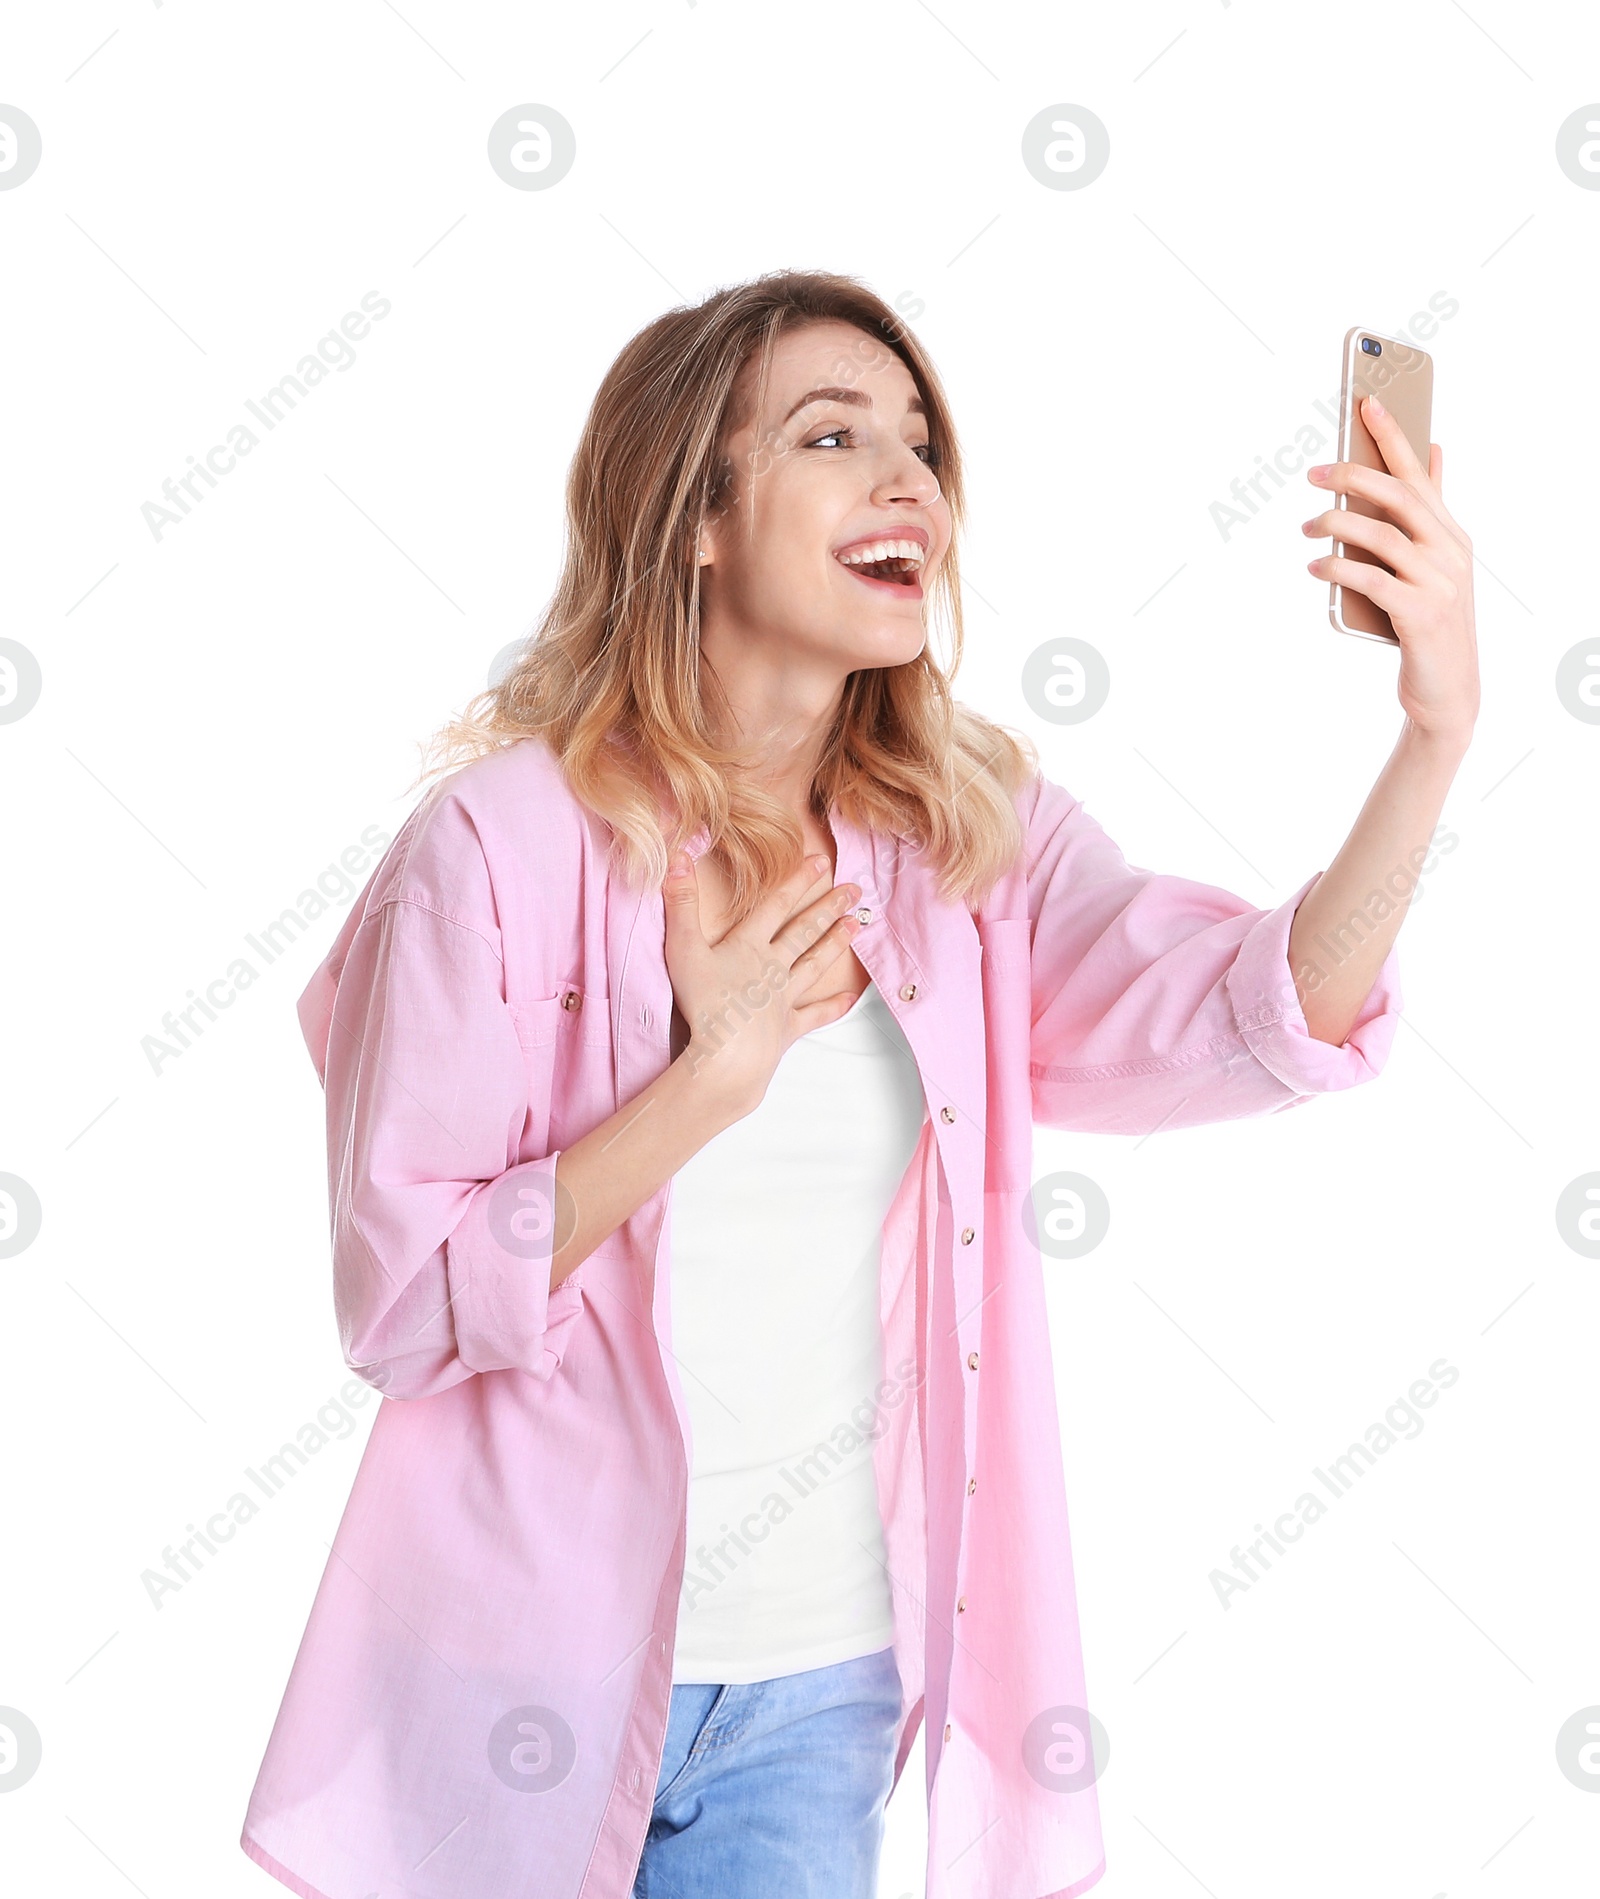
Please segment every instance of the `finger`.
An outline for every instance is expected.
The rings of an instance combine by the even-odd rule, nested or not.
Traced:
[[[1392,414],[1384,407],[1376,396],[1367,395],[1362,402],[1362,419],[1377,445],[1390,472],[1400,480],[1426,479],[1425,472],[1406,434]]]
[[[1395,610],[1404,603],[1406,583],[1371,563],[1332,555],[1319,557],[1308,564],[1308,570],[1318,578],[1362,594],[1393,617]]]
[[[785,924],[772,939],[772,949],[787,960],[791,968],[798,968],[828,941],[851,940],[845,925],[856,932],[862,926],[854,913],[854,885],[840,885]]]
[[[846,1014],[856,999],[855,991],[844,989],[831,995],[813,1000],[792,1010],[792,1018],[797,1026],[797,1034],[802,1035],[839,1019]]]
[[[668,942],[675,947],[704,941],[699,902],[697,868],[694,860],[687,851],[678,851],[671,857],[662,890]]]
[[[1405,532],[1391,524],[1351,509],[1330,509],[1302,524],[1302,532],[1309,537],[1328,535],[1344,545],[1360,547],[1373,554],[1406,579],[1419,583],[1441,570]]]
[[[835,973],[843,968],[843,959],[860,927],[852,912],[847,912],[835,920],[820,937],[795,956],[789,968],[796,996],[809,997],[816,988],[834,979]]]
[[[798,912],[803,902],[814,900],[832,887],[832,875],[825,856],[808,856],[795,871],[775,885],[752,909],[748,921],[759,928],[765,941],[772,939],[781,927]]]
[[[1443,505],[1439,479],[1442,471],[1442,451],[1437,444],[1430,444],[1426,470],[1396,418],[1374,396],[1367,396],[1363,404],[1363,419],[1378,446],[1389,469],[1396,479],[1414,489],[1421,495],[1429,513],[1447,525],[1458,541],[1462,538],[1458,526]]]
[[[1308,477],[1317,487],[1364,499],[1380,509],[1416,541],[1423,545],[1452,543],[1460,547],[1463,538],[1433,491],[1419,488],[1392,475],[1347,461],[1308,470]]]
[[[831,872],[826,871],[801,890],[786,911],[778,916],[772,930],[774,936],[819,904],[825,904],[836,891],[858,892],[859,886],[849,882],[835,883]]]

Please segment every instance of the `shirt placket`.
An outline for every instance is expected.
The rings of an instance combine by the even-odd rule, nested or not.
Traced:
[[[861,926],[851,946],[895,1014],[916,1059],[947,1185],[957,1352],[962,1367],[964,1464],[957,1535],[952,1663],[960,1649],[963,1619],[974,1610],[966,1589],[969,1508],[977,1490],[976,1455],[982,1302],[984,1135],[981,989],[975,977],[966,994],[952,958],[945,973],[931,983],[886,919],[880,889],[880,866],[887,848],[842,822],[835,810],[833,822],[838,852],[837,881],[859,883],[863,895],[854,913]],[[980,1050],[975,1079],[955,1070],[943,1076],[933,1051],[955,1051],[973,1044]],[[953,1739],[954,1721],[946,1719],[943,1741]],[[929,1472],[930,1484],[946,1473]]]

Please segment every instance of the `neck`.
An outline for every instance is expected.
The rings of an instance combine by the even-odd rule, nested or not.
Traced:
[[[803,823],[807,821],[811,790],[824,743],[833,726],[838,706],[838,687],[824,702],[819,695],[812,703],[797,705],[776,691],[750,693],[739,685],[726,688],[731,716],[721,721],[716,732],[719,742],[740,747],[751,761],[747,768],[747,780],[787,806]]]

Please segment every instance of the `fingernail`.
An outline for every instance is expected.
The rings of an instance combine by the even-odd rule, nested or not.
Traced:
[[[1313,481],[1321,481],[1327,478],[1330,471],[1331,465],[1316,465],[1307,470],[1308,478]]]
[[[1367,401],[1368,412],[1378,416],[1383,416],[1386,412],[1383,406],[1376,396],[1368,396]]]

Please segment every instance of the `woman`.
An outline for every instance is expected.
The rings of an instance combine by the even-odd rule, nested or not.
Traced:
[[[1371,1079],[1384,1065],[1400,1006],[1392,943],[1477,709],[1469,546],[1391,423],[1368,417],[1393,474],[1335,467],[1321,484],[1383,502],[1393,522],[1340,514],[1339,531],[1396,569],[1323,558],[1312,570],[1372,594],[1400,632],[1401,739],[1333,865],[1266,912],[1216,888],[1138,869],[1012,735],[956,703],[928,642],[932,601],[947,608],[958,661],[960,466],[947,402],[928,358],[884,303],[847,277],[779,272],[661,317],[625,348],[598,392],[570,475],[567,565],[536,640],[441,748],[455,769],[414,809],[301,1001],[302,1022],[327,1093],[336,1304],[347,1362],[384,1395],[245,1820],[244,1850],[303,1896],[863,1899],[873,1891],[885,1800],[925,1728],[932,1894],[1068,1899],[1104,1872],[1039,1260],[1027,1224],[1031,1125],[1136,1133],[1272,1112]]]

